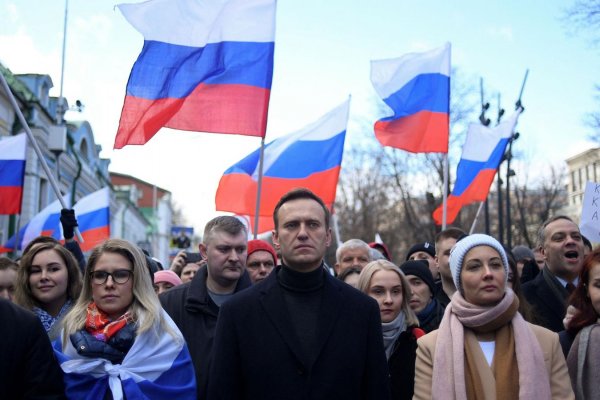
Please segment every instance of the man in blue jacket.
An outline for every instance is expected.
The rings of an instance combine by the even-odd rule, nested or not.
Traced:
[[[236,295],[221,308],[215,337],[214,358],[209,378],[209,400],[234,399],[320,399],[335,400],[370,399],[389,400],[388,370],[383,347],[379,308],[374,300],[331,276],[324,268],[323,258],[331,240],[331,230],[329,224],[329,211],[320,198],[306,189],[296,189],[283,196],[275,207],[273,241],[281,253],[282,263],[264,281]]]

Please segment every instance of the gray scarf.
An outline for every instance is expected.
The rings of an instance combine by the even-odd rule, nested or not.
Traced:
[[[406,330],[406,324],[404,312],[400,311],[399,315],[392,321],[388,323],[382,323],[383,340],[386,357],[389,360],[393,351],[396,341],[401,333]]]

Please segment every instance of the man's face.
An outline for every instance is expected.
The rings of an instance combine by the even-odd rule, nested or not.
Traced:
[[[311,199],[297,199],[283,203],[278,212],[278,225],[273,232],[273,241],[276,248],[280,249],[283,262],[286,266],[296,270],[306,272],[311,271],[319,267],[331,240],[331,230],[326,227],[325,213],[320,204]]]
[[[434,281],[438,279],[439,275],[438,265],[434,257],[428,253],[424,251],[418,251],[410,255],[409,260],[424,260],[428,262],[430,270],[433,276]]]
[[[211,236],[208,242],[200,244],[200,251],[206,259],[208,274],[211,281],[223,288],[227,288],[236,282],[242,275],[245,269],[247,254],[247,234],[243,231],[235,235],[220,231],[214,231]]]
[[[370,262],[369,248],[348,248],[343,250],[340,254],[340,261],[334,265],[334,269],[338,275],[343,271],[348,268],[355,267],[361,270]]]
[[[182,283],[185,283],[191,281],[194,277],[197,272],[200,268],[200,265],[195,263],[188,263],[182,269],[180,277],[182,281]]]
[[[574,279],[580,271],[583,261],[584,248],[581,234],[578,227],[574,222],[564,219],[558,219],[547,225],[545,229],[545,239],[542,248],[542,252],[546,264],[552,273],[562,278],[570,281]]]
[[[252,283],[256,283],[266,278],[273,270],[275,265],[273,257],[269,251],[261,250],[257,250],[248,256],[246,266],[248,272]]]
[[[452,276],[449,265],[449,260],[450,252],[452,248],[456,243],[456,239],[452,238],[446,238],[436,243],[436,259],[439,272],[440,275],[450,281],[452,281]]]
[[[0,271],[0,297],[12,301],[16,285],[17,277],[17,271],[11,268],[7,268]]]

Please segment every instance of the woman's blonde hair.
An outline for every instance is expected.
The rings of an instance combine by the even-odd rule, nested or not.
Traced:
[[[368,263],[362,270],[357,284],[357,288],[369,296],[369,290],[372,278],[375,273],[382,270],[388,271],[392,271],[398,274],[401,282],[403,300],[402,298],[401,310],[405,316],[407,326],[419,326],[419,322],[414,312],[409,305],[410,299],[412,294],[410,288],[409,283],[404,274],[399,268],[398,266],[387,260],[378,260]]]
[[[31,310],[35,307],[43,308],[43,306],[33,295],[29,281],[33,260],[37,254],[43,251],[52,250],[58,254],[66,266],[68,276],[67,289],[67,297],[73,301],[77,299],[81,291],[82,283],[81,274],[78,263],[71,252],[55,241],[49,241],[35,244],[30,247],[26,253],[24,253],[19,262],[19,267],[17,271],[17,281],[14,302],[27,309]]]
[[[121,239],[109,239],[93,249],[88,261],[84,276],[83,288],[78,300],[69,313],[65,316],[63,335],[63,346],[65,346],[70,335],[84,328],[87,315],[87,308],[92,300],[91,275],[100,257],[106,253],[118,254],[126,258],[132,266],[133,280],[132,288],[133,299],[128,311],[137,325],[137,334],[153,329],[158,336],[161,330],[165,330],[175,337],[175,333],[168,327],[162,315],[162,308],[154,290],[146,260],[141,250],[129,242]]]

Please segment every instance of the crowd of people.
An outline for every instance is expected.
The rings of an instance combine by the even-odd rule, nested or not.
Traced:
[[[600,266],[600,247],[594,250],[570,218],[556,215],[541,224],[535,249],[521,245],[509,250],[490,235],[466,234],[458,228],[448,227],[430,241],[414,244],[400,262],[395,263],[387,246],[352,238],[337,247],[335,264],[330,268],[323,258],[332,241],[329,210],[318,196],[305,189],[295,189],[282,196],[275,208],[272,241],[249,240],[245,225],[234,216],[218,216],[206,224],[198,253],[180,250],[167,269],[132,243],[112,238],[97,246],[86,259],[72,237],[77,221],[71,209],[61,212],[65,243],[46,237],[34,238],[17,261],[0,257],[0,337],[0,398],[81,399],[326,399],[600,399]]]

